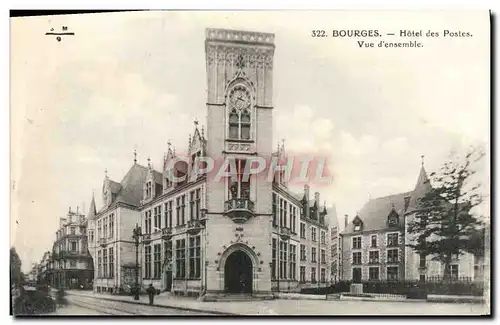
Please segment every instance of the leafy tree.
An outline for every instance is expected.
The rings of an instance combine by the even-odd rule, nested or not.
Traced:
[[[20,285],[23,281],[23,275],[21,271],[21,267],[22,265],[21,260],[14,247],[10,247],[10,268],[11,284]]]
[[[472,209],[483,202],[483,197],[478,192],[481,184],[473,184],[471,176],[475,174],[474,166],[485,154],[478,148],[471,148],[464,157],[458,158],[452,155],[449,160],[441,168],[439,173],[432,173],[427,181],[431,184],[426,192],[418,199],[416,215],[409,223],[408,231],[413,240],[407,246],[412,247],[419,255],[431,256],[432,260],[439,261],[444,264],[444,277],[448,278],[450,274],[450,264],[455,256],[460,256],[466,252],[478,255],[484,254],[484,224],[479,216]]]

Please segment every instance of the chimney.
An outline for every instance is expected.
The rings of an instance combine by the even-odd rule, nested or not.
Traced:
[[[305,217],[308,218],[310,217],[310,208],[309,203],[310,199],[310,195],[309,191],[310,189],[309,185],[305,184],[304,187],[304,195],[306,200],[305,205]]]
[[[316,191],[314,195],[316,208],[315,213],[315,217],[314,215],[315,220],[319,221],[321,219],[319,218],[320,212],[320,193]]]
[[[349,226],[348,225],[348,214],[345,214],[344,218],[346,219],[344,219],[345,223],[345,227]]]

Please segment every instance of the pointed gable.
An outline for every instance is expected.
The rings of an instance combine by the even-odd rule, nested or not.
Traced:
[[[94,220],[96,216],[97,212],[96,208],[94,195],[92,195],[92,199],[90,205],[87,218],[89,220]]]
[[[426,172],[424,166],[422,166],[418,177],[417,182],[413,191],[410,198],[408,207],[407,212],[411,212],[417,210],[419,205],[419,200],[425,196],[431,189],[430,181]]]
[[[198,121],[196,120],[194,121],[195,129],[192,137],[189,138],[188,151],[189,155],[205,156],[206,152],[206,140],[204,136],[204,131],[203,126],[201,132],[198,128]]]

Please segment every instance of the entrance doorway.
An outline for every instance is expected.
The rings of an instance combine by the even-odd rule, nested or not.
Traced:
[[[253,269],[252,262],[249,256],[245,252],[238,250],[229,255],[226,260],[224,268],[225,290],[228,293],[252,293],[252,287]]]
[[[172,272],[171,270],[167,270],[165,273],[164,282],[164,286],[166,291],[169,292],[171,291],[172,283]]]

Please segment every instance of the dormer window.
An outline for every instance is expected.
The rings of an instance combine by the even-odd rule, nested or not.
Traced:
[[[360,231],[362,231],[363,227],[363,223],[359,216],[356,216],[353,221],[354,230],[355,232]]]
[[[387,218],[387,225],[390,227],[394,227],[398,226],[399,222],[399,216],[394,207],[393,207],[390,212]]]
[[[152,182],[150,181],[149,180],[146,184],[146,199],[150,199],[152,195]]]

